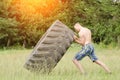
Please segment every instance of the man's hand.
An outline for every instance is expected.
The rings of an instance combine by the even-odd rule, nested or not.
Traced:
[[[80,40],[79,39],[75,34],[74,36],[74,41],[80,44]]]
[[[78,38],[75,34],[74,36],[74,40],[77,40]]]

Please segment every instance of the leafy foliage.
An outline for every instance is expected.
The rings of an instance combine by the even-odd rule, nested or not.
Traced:
[[[17,29],[18,23],[16,20],[10,19],[0,18],[0,39],[1,41],[0,42],[5,44],[7,41],[7,46],[9,46],[11,42],[12,41],[17,39],[18,27]]]
[[[105,44],[109,44],[113,42],[118,43],[120,40],[119,41],[120,31],[120,8],[119,10],[120,5],[119,3],[115,3],[111,0],[112,1],[108,0],[45,0],[43,1],[44,5],[43,4],[39,5],[40,4],[39,0],[33,3],[35,3],[36,4],[32,4],[32,0],[25,1],[23,0],[0,0],[0,42],[1,46],[10,46],[18,44],[23,46],[24,47],[28,47],[33,46],[37,43],[40,38],[54,21],[57,19],[61,20],[61,21],[67,25],[72,29],[73,29],[73,25],[77,22],[79,22],[84,26],[90,28],[92,32],[93,40],[95,43],[99,43],[103,42]]]

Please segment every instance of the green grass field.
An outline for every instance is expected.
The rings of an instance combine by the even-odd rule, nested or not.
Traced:
[[[86,75],[82,75],[75,66],[72,62],[72,59],[73,57],[80,48],[76,45],[72,45],[72,47],[70,47],[66,53],[58,64],[54,69],[49,75],[47,74],[38,74],[32,73],[25,69],[23,66],[26,60],[26,59],[31,52],[33,50],[25,50],[27,49],[21,50],[0,50],[0,80],[120,80],[120,49],[118,48],[107,48],[105,49],[98,46],[94,47],[97,49],[95,51],[99,59],[100,60],[104,62],[110,68],[112,72],[112,74],[108,74],[99,66],[95,64],[87,57],[84,58],[81,62],[84,68],[87,73]]]

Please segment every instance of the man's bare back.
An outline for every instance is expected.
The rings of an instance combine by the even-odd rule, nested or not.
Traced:
[[[79,37],[80,38],[75,37],[76,39],[75,40],[80,44],[84,46],[86,44],[91,43],[91,31],[87,28],[85,28],[79,25],[77,25],[76,24],[75,29],[77,29]]]
[[[85,28],[82,27],[79,33],[78,33],[79,35],[79,39],[82,40],[83,40],[81,44],[81,45],[85,45],[86,44],[91,43],[91,31],[89,29]]]

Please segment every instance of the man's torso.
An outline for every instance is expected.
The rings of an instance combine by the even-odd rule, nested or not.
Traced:
[[[83,45],[90,43],[91,43],[91,31],[90,30],[86,28],[82,28],[79,33],[79,37],[82,38],[84,38],[84,40],[82,44]]]

